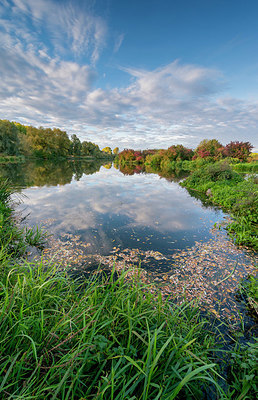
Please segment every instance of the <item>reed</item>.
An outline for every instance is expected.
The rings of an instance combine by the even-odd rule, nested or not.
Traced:
[[[168,399],[178,398],[178,393],[185,398],[202,398],[202,393],[207,389],[223,397],[223,392],[217,382],[217,365],[212,361],[213,335],[206,332],[205,328],[208,321],[200,320],[198,312],[190,305],[172,306],[162,301],[161,297],[150,293],[147,287],[137,278],[131,283],[126,282],[124,273],[115,278],[113,272],[109,278],[96,274],[82,284],[70,279],[54,265],[44,266],[42,262],[36,264],[25,262],[21,265],[10,265],[3,251],[1,255],[2,265],[1,274],[2,292],[0,304],[1,313],[0,326],[1,337],[0,344],[0,358],[1,372],[0,397],[4,399],[12,398],[27,399],[130,399]]]

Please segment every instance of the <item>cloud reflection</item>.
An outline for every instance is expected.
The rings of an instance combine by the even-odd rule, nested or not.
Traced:
[[[139,174],[131,176],[125,176],[115,169],[106,170],[103,166],[98,173],[93,175],[84,175],[80,181],[72,181],[70,185],[50,187],[32,188],[24,190],[26,211],[30,213],[29,222],[31,224],[54,220],[49,229],[57,236],[68,232],[80,235],[82,239],[91,243],[93,247],[102,247],[102,249],[110,249],[127,231],[129,236],[133,232],[141,241],[140,231],[155,232],[159,235],[169,235],[175,237],[179,234],[193,236],[199,229],[205,229],[205,224],[212,225],[219,217],[216,211],[202,207],[201,202],[194,199],[182,188],[176,183],[165,180],[156,175],[149,175]]]

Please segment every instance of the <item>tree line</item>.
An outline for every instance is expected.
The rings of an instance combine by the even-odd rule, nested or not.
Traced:
[[[109,158],[113,155],[111,148],[107,147],[102,150],[100,150],[99,146],[89,141],[80,141],[76,134],[71,135],[71,139],[66,132],[56,128],[48,128],[28,126],[6,120],[0,120],[0,155],[9,156],[18,156],[22,155],[26,157],[53,158],[65,158],[70,156],[75,157],[84,157],[88,156],[96,158]],[[118,148],[114,149],[114,154],[118,153]]]
[[[75,133],[70,138],[66,132],[56,128],[49,128],[26,126],[16,122],[11,122],[7,120],[0,120],[0,155],[17,156],[22,155],[30,157],[48,158],[69,157],[69,156],[80,157],[108,158],[117,155],[119,160],[119,164],[129,163],[158,165],[173,161],[186,161],[198,160],[217,161],[226,158],[231,158],[236,159],[242,162],[247,161],[253,147],[249,142],[232,141],[228,144],[224,146],[216,139],[206,140],[202,140],[195,150],[187,148],[182,145],[173,145],[166,149],[157,149],[138,151],[131,149],[124,149],[120,154],[117,146],[113,151],[110,147],[106,147],[101,150],[98,145],[88,141],[82,141],[82,143]]]
[[[206,140],[201,141],[195,150],[187,148],[182,145],[173,145],[166,149],[156,149],[152,150],[136,151],[132,149],[126,149],[119,153],[118,157],[120,165],[131,163],[136,164],[159,165],[171,162],[189,161],[200,160],[212,162],[227,158],[235,159],[241,162],[247,161],[253,147],[249,142],[232,141],[224,147],[217,139]]]

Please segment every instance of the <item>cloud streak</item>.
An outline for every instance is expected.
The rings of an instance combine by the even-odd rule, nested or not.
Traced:
[[[50,45],[54,48],[55,54],[72,54],[77,57],[84,56],[89,56],[91,62],[94,64],[98,61],[100,54],[105,45],[107,33],[107,25],[103,18],[94,15],[91,5],[93,2],[89,1],[80,3],[66,0],[59,2],[52,0],[13,0],[8,3],[6,9],[11,17],[15,20],[14,33],[21,28],[20,33],[26,28],[26,21],[32,26],[33,36],[37,38],[39,41],[47,39]]]
[[[126,35],[123,34],[119,34],[121,35],[118,35],[115,41],[114,49],[114,53],[117,53],[119,50],[124,40],[124,36]]]

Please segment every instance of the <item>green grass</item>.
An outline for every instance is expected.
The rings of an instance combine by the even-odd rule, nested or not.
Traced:
[[[47,238],[47,234],[37,227],[33,228],[21,228],[16,225],[14,217],[14,209],[15,205],[12,199],[14,195],[14,190],[11,189],[8,181],[1,181],[0,184],[0,248],[5,249],[7,253],[12,255],[13,258],[18,257],[24,254],[26,250],[29,245],[39,247],[37,248],[42,248]]]
[[[156,297],[138,280],[131,284],[125,281],[123,274],[115,280],[113,273],[110,278],[96,277],[84,282],[81,286],[53,267],[46,270],[42,265],[25,263],[21,266],[10,266],[2,253],[4,267],[1,272],[2,292],[0,305],[2,312],[0,327],[1,334],[0,351],[1,378],[0,393],[1,398],[38,399],[78,399],[82,398],[107,399],[174,399],[180,391],[183,398],[201,398],[206,387],[223,397],[223,392],[217,382],[216,365],[211,359],[214,336],[205,331],[206,320],[200,322],[197,311],[189,305],[178,306],[173,307],[163,303],[160,296]]]
[[[256,161],[254,162],[242,163],[234,164],[232,165],[233,169],[240,172],[249,173],[257,173],[258,171],[258,162]]]

